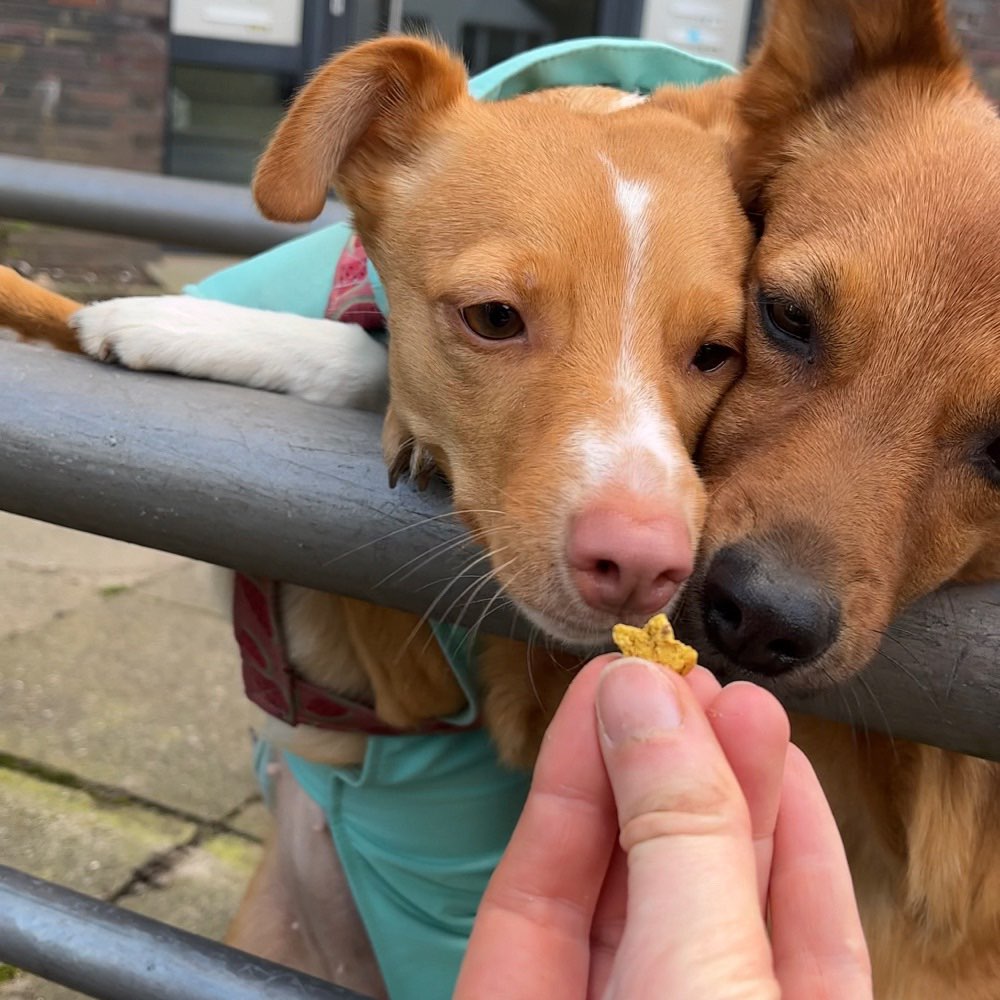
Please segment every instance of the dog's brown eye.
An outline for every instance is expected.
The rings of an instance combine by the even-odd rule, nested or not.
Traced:
[[[524,330],[524,323],[519,313],[513,307],[501,302],[488,302],[461,309],[461,316],[468,328],[479,337],[489,340],[506,340],[519,336]]]
[[[985,469],[988,477],[1000,486],[1000,436],[986,446],[984,454],[985,458]]]
[[[786,299],[766,295],[762,293],[760,299],[760,311],[763,324],[769,335],[778,340],[791,340],[801,344],[810,344],[813,332],[812,318],[804,308]]]
[[[723,344],[710,342],[701,345],[695,354],[691,363],[695,368],[704,373],[709,373],[719,370],[736,354],[735,350]]]

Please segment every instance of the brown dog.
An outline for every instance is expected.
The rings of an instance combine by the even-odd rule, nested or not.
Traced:
[[[976,88],[945,26],[944,3],[927,0],[778,0],[762,51],[744,75],[739,106],[744,133],[736,160],[736,180],[745,204],[762,229],[748,291],[747,370],[713,421],[703,452],[712,494],[699,571],[688,592],[689,628],[706,664],[730,676],[752,677],[786,693],[837,682],[863,668],[898,609],[948,580],[1000,579],[1000,120]],[[923,746],[859,736],[832,724],[803,720],[796,734],[818,769],[845,836],[870,945],[879,1000],[995,1000],[1000,994],[1000,768]]]
[[[267,214],[284,220],[308,218],[322,207],[331,182],[352,212],[363,243],[385,284],[391,306],[390,403],[383,434],[387,462],[422,474],[431,464],[447,474],[457,510],[490,556],[494,574],[525,613],[548,634],[581,646],[606,645],[615,621],[641,622],[671,602],[690,572],[703,517],[704,492],[690,456],[715,407],[740,370],[744,280],[752,233],[731,187],[725,147],[712,116],[671,110],[669,94],[647,101],[606,88],[561,89],[488,104],[473,101],[462,64],[438,47],[409,38],[367,43],[331,61],[299,96],[259,165],[254,193]],[[328,402],[343,402],[344,372],[362,343],[325,320],[292,319],[187,297],[100,304],[73,317],[88,352],[127,363],[277,388]],[[290,660],[306,679],[372,704],[380,720],[404,731],[458,711],[466,698],[424,621],[369,605],[282,584],[281,613]],[[369,992],[378,989],[378,973],[347,896],[321,815],[284,771],[277,776],[277,832],[231,932],[231,943]],[[484,721],[504,762],[528,766],[579,657],[532,653],[521,644],[484,637],[477,654]],[[271,743],[322,764],[355,765],[365,757],[365,735],[289,727],[270,717],[261,728]]]

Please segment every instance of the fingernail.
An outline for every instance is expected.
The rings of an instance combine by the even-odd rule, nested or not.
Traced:
[[[615,745],[627,742],[654,739],[659,734],[675,730],[682,725],[682,713],[672,681],[663,668],[640,659],[622,658],[608,665],[601,680],[596,701],[599,724],[603,736],[608,743]]]

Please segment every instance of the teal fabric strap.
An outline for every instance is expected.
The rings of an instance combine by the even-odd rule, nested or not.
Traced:
[[[723,63],[694,56],[665,44],[640,39],[599,37],[574,39],[545,46],[517,55],[479,74],[470,81],[470,94],[480,100],[500,100],[551,87],[579,85],[606,85],[626,91],[647,94],[664,85],[696,85],[734,72],[732,68]]]
[[[470,94],[481,101],[501,100],[537,90],[559,86],[602,84],[645,95],[666,84],[692,86],[734,73],[728,65],[688,54],[665,44],[636,39],[582,38],[557,43],[526,52],[503,62],[470,80]],[[323,317],[335,264],[350,232],[348,224],[339,224],[292,241],[187,288],[187,293],[259,308],[293,312],[308,316]],[[382,282],[369,261],[368,272],[382,314],[389,315],[389,305]]]
[[[499,767],[493,745],[484,730],[467,733],[370,738],[364,765],[359,769],[334,769],[285,754],[286,761],[296,780],[325,813],[342,864],[392,1000],[445,1000],[451,995],[482,893],[498,862],[525,802],[528,776]]]
[[[295,778],[326,814],[337,850],[393,1000],[444,1000],[451,996],[479,899],[517,821],[528,789],[529,777],[503,768],[485,731],[425,736],[369,737],[366,758],[360,768],[331,768],[286,753],[287,763]],[[551,86],[603,84],[642,94],[666,84],[698,84],[733,72],[728,67],[655,43],[626,39],[581,39],[547,46],[508,60],[470,81],[470,93],[480,100],[497,100]],[[265,309],[323,317],[335,266],[352,231],[341,224],[289,242],[186,289],[190,294]],[[474,653],[467,630],[439,623],[431,627],[469,701],[456,720],[466,721],[478,715]],[[383,286],[369,264],[369,272],[382,313],[389,314]],[[258,747],[258,763],[266,761],[270,749]]]

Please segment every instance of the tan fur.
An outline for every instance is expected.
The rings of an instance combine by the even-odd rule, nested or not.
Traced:
[[[11,268],[0,266],[0,326],[9,326],[27,340],[45,342],[66,352],[82,353],[77,343],[75,333],[68,325],[68,320],[80,307],[78,303],[63,297],[30,281]]]
[[[945,26],[943,3],[912,0],[776,0],[762,50],[744,75],[738,99],[744,130],[734,158],[735,180],[747,206],[763,222],[763,236],[751,269],[747,375],[726,398],[709,432],[704,456],[713,496],[704,543],[705,560],[733,540],[800,535],[818,552],[843,608],[840,639],[820,660],[784,675],[778,686],[810,688],[860,671],[876,649],[883,629],[904,605],[951,579],[1000,578],[1000,491],[971,465],[978,434],[997,432],[1000,405],[1000,121],[972,83]],[[797,735],[819,771],[845,837],[872,954],[878,1000],[995,1000],[1000,994],[1000,767],[931,748],[862,735],[820,720],[799,720]],[[805,304],[818,319],[821,351],[814,365],[797,364],[766,337],[755,298],[760,285]]]
[[[692,87],[663,87],[650,96],[654,105],[681,115],[696,123],[705,130],[722,138],[730,149],[740,148],[736,137],[741,133],[742,125],[736,101],[742,82],[739,76],[728,76],[708,83]]]
[[[689,358],[706,337],[738,345],[748,228],[730,199],[724,147],[717,134],[649,101],[634,105],[609,88],[567,88],[483,106],[467,98],[464,71],[447,52],[414,40],[394,39],[363,45],[328,65],[298,99],[260,163],[254,186],[259,206],[273,218],[310,218],[331,184],[351,208],[364,245],[387,285],[395,334],[390,354],[391,402],[382,437],[387,464],[420,480],[436,466],[451,480],[455,507],[492,560],[497,578],[520,604],[565,616],[568,628],[606,635],[612,620],[597,623],[554,573],[563,540],[561,521],[579,475],[563,446],[583,412],[602,420],[600,382],[614,366],[614,334],[622,324],[622,213],[609,194],[610,176],[600,156],[611,158],[622,174],[651,185],[649,273],[673,273],[675,281],[645,286],[634,342],[644,373],[656,371],[663,405],[690,450],[717,400],[738,371],[734,365],[716,378],[690,375]],[[381,716],[403,726],[455,711],[461,697],[427,625],[408,615],[286,587],[286,615],[295,663],[310,679],[342,687],[344,644]],[[527,767],[580,658],[482,635],[476,642],[485,722],[505,762]],[[513,300],[547,338],[528,349],[470,345],[450,311],[463,301]],[[703,515],[702,489],[691,467],[677,487],[695,536]],[[362,748],[328,736],[305,750],[313,758],[338,760]],[[299,753],[310,736],[290,733]],[[267,905],[259,894],[249,912]]]
[[[498,577],[522,604],[557,609],[568,627],[593,638],[608,635],[613,617],[599,623],[556,571],[563,558],[563,519],[581,499],[578,463],[563,447],[584,412],[599,423],[611,406],[594,400],[614,378],[619,339],[629,309],[636,368],[657,391],[664,418],[676,424],[678,466],[669,485],[654,465],[646,479],[671,497],[696,539],[704,512],[703,490],[688,456],[720,396],[739,372],[738,356],[712,376],[691,369],[692,354],[709,338],[739,348],[742,285],[751,236],[730,188],[722,141],[681,116],[646,103],[615,109],[624,97],[603,87],[591,95],[574,88],[484,107],[467,98],[464,70],[450,55],[425,43],[394,39],[364,45],[331,63],[301,95],[260,164],[254,188],[261,207],[273,217],[308,217],[334,183],[352,209],[365,244],[386,280],[397,335],[393,337],[393,403],[384,424],[386,462],[420,478],[437,466],[452,480],[457,510],[493,559]],[[464,699],[427,625],[413,616],[285,584],[281,597],[290,657],[303,676],[373,704],[382,719],[404,728],[456,711]],[[484,720],[505,763],[527,768],[581,657],[483,635],[476,640]],[[231,929],[230,942],[326,975],[344,950],[331,941],[323,955],[295,928],[308,877],[299,821],[281,815],[287,795],[278,804],[279,831]],[[525,300],[545,338],[529,352],[471,345],[446,310],[456,295]],[[647,281],[625,301],[626,233],[614,186],[617,174],[648,186],[649,245],[642,262],[648,275],[674,273],[676,285]],[[290,727],[270,717],[260,724],[264,738],[309,759],[341,766],[360,762],[365,752],[364,736]],[[501,188],[490,152],[499,141],[522,165]],[[505,551],[516,546],[519,564],[510,568]],[[473,287],[500,278],[503,287]]]

